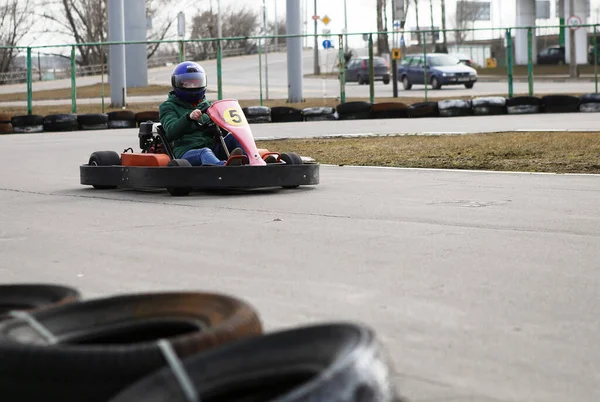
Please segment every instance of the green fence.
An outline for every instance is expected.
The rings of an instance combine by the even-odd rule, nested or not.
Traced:
[[[13,48],[20,52],[25,52],[27,67],[26,81],[27,95],[27,113],[31,115],[33,106],[33,52],[51,48],[70,48],[71,111],[77,113],[77,68],[76,59],[78,51],[87,46],[95,46],[103,49],[102,54],[112,45],[126,45],[141,44],[162,46],[167,45],[177,49],[177,56],[175,62],[194,58],[190,49],[202,43],[212,43],[217,52],[202,56],[216,59],[217,85],[217,99],[223,99],[223,64],[232,53],[224,54],[223,44],[245,41],[245,43],[253,43],[259,67],[259,89],[258,100],[262,106],[265,98],[269,99],[268,72],[263,76],[263,65],[267,66],[267,55],[264,51],[275,38],[282,42],[286,39],[299,37],[311,42],[316,39],[330,38],[332,43],[336,46],[333,74],[329,73],[330,80],[339,86],[335,95],[341,103],[346,102],[347,94],[346,59],[347,55],[345,45],[349,39],[360,36],[366,45],[366,49],[362,48],[369,60],[369,101],[374,104],[376,97],[376,89],[383,88],[375,85],[373,60],[378,53],[376,39],[381,36],[387,36],[391,48],[399,47],[400,37],[409,38],[419,44],[404,43],[402,55],[420,53],[426,58],[427,54],[434,52],[435,46],[431,38],[439,36],[442,31],[423,30],[419,31],[400,31],[318,35],[314,34],[217,38],[178,40],[110,42],[35,46]],[[494,60],[502,60],[496,68],[480,68],[480,78],[483,71],[499,71],[502,76],[506,78],[506,97],[514,97],[515,67],[515,36],[519,30],[526,30],[528,53],[527,71],[528,93],[533,96],[535,92],[535,80],[536,58],[534,42],[536,36],[538,44],[549,45],[553,37],[561,38],[566,26],[548,26],[498,28],[490,29],[486,28],[455,30],[447,30],[447,34],[462,38],[462,48],[470,48],[471,57],[474,53],[486,55],[485,50],[493,50]],[[593,91],[598,92],[598,24],[580,26],[586,33],[588,40],[587,46],[593,48],[593,59],[589,66],[593,68]],[[424,100],[428,99],[430,82],[427,65],[424,66],[423,82],[417,83],[424,85]],[[105,60],[102,60],[102,112],[105,108]],[[486,31],[493,33],[486,40],[477,40],[477,34]],[[400,60],[390,60],[391,72]],[[387,96],[391,96],[390,89],[385,89]],[[449,48],[459,45],[449,42]],[[327,71],[320,78],[328,76]],[[0,45],[0,49],[8,48]],[[394,81],[392,87],[398,84]]]

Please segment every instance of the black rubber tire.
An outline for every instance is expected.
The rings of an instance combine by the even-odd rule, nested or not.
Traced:
[[[44,122],[44,117],[40,115],[35,115],[19,115],[11,117],[11,123],[14,128],[22,127],[26,127],[43,126]]]
[[[299,122],[303,121],[303,115],[301,110],[293,107],[281,106],[278,106],[271,108],[271,122]]]
[[[302,159],[297,153],[293,152],[289,152],[285,153],[281,153],[279,158],[287,164],[294,165],[302,165],[303,163]],[[293,186],[281,186],[285,189],[289,189],[298,188],[299,186],[300,185],[295,185]]]
[[[92,153],[88,161],[88,165],[105,166],[121,165],[121,160],[120,156],[117,152],[111,151],[97,151]],[[96,189],[114,189],[118,187],[113,185],[92,185]]]
[[[382,80],[384,85],[388,85],[390,83],[390,79],[388,76],[387,78],[383,78],[383,80]]]
[[[24,322],[17,320],[0,321],[0,391],[3,395],[18,396],[18,402],[58,401],[65,402],[104,402],[132,383],[165,366],[165,359],[157,345],[159,338],[168,340],[179,357],[184,358],[227,343],[262,334],[262,326],[257,311],[244,301],[226,295],[179,292],[126,295],[73,303],[33,313],[33,317],[58,339],[58,343],[49,346],[42,336]]]
[[[159,111],[143,111],[135,114],[135,120],[139,127],[139,124],[147,121],[151,121],[155,123],[156,123],[160,122],[159,115]]]
[[[352,102],[348,102],[336,105],[336,109],[340,117],[345,114],[357,114],[370,113],[372,105],[368,102],[362,101],[354,101]]]
[[[412,88],[412,84],[407,76],[403,76],[401,79],[401,81],[403,85],[403,89],[405,90],[409,90]]]
[[[507,111],[506,107],[500,106],[488,106],[485,105],[481,106],[474,106],[472,109],[473,115],[480,116],[498,115],[502,115],[507,113]]]
[[[305,117],[310,116],[312,116],[331,115],[335,113],[335,109],[332,107],[311,107],[307,108],[303,108],[302,113]]]
[[[464,84],[465,86],[465,88],[470,89],[472,89],[474,87],[475,83],[471,82],[473,83],[468,83]]]
[[[247,107],[244,107],[242,110],[247,119],[249,117],[267,116],[271,116],[271,110],[269,107],[265,106],[251,106]]]
[[[11,123],[11,116],[8,114],[4,113],[0,113],[0,124],[4,124]]]
[[[193,188],[185,187],[168,187],[167,190],[171,196],[178,196],[176,197],[186,196],[190,194]],[[185,159],[173,159],[168,162],[167,167],[192,167],[191,163]]]
[[[81,125],[93,125],[106,124],[108,121],[108,114],[104,113],[91,113],[87,114],[82,114],[77,116],[78,123]]]
[[[308,122],[311,121],[329,121],[338,120],[335,114],[324,114],[322,115],[309,115],[304,117],[304,121]]]
[[[543,104],[541,99],[537,97],[531,96],[519,96],[515,97],[506,99],[506,107],[519,106],[542,106]]]
[[[407,118],[407,110],[408,106],[406,104],[399,102],[383,102],[381,103],[377,103],[372,105],[371,112],[372,119],[402,118]]]
[[[434,90],[438,90],[442,88],[442,86],[440,80],[436,77],[435,76],[431,78],[431,85]]]
[[[76,114],[52,114],[44,117],[44,122],[43,124],[45,132],[53,132],[74,131],[79,129],[78,118]]]
[[[506,108],[506,98],[502,97],[480,97],[474,98],[471,102],[473,108],[481,106],[493,107],[497,107]]]
[[[595,103],[587,102],[589,103],[582,104],[580,105],[579,110],[580,112],[587,113],[596,113],[600,112],[600,102]]]
[[[447,117],[466,116],[471,115],[472,111],[471,109],[472,107],[471,101],[467,100],[455,99],[453,100],[443,100],[438,102],[439,113],[441,117]]]
[[[439,115],[438,102],[419,102],[410,105],[407,110],[408,117],[413,118],[438,117]]]
[[[128,110],[118,110],[116,111],[112,111],[107,113],[109,122],[110,121],[114,120],[121,121],[125,120],[128,121],[134,121],[135,123],[135,112]]]
[[[250,116],[246,117],[247,122],[250,124],[269,123],[271,122],[271,115],[268,115],[264,116]]]
[[[519,105],[507,106],[507,113],[512,115],[515,114],[536,114],[541,112],[541,106],[539,105],[521,104],[523,105]]]
[[[580,96],[579,101],[580,99],[580,105],[588,103],[600,103],[600,93],[587,93],[589,94],[584,94]]]
[[[13,132],[13,128],[11,123],[0,123],[0,134],[9,134]]]
[[[107,127],[111,129],[135,128],[136,128],[137,124],[135,120],[109,120],[107,124]]]
[[[44,309],[78,301],[82,298],[79,291],[71,287],[61,285],[36,283],[24,284],[10,284],[0,285],[0,321],[10,318],[8,314],[10,310],[25,311],[30,313]]]
[[[573,113],[579,111],[579,97],[567,95],[548,95],[541,98],[544,108],[545,113]]]
[[[346,323],[332,323],[294,328],[270,333],[260,337],[236,342],[184,359],[182,363],[201,401],[230,401],[261,402],[265,401],[292,402],[308,401],[321,402],[396,402],[399,396],[392,378],[393,367],[387,352],[380,345],[373,330],[364,326]],[[108,402],[136,402],[140,401],[167,402],[186,402],[184,397],[170,368],[163,368],[127,388]]]

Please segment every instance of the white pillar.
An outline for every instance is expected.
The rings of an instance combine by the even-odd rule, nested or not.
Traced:
[[[125,52],[125,45],[109,45],[109,77],[111,97],[111,105],[115,107],[122,107],[126,105],[126,99],[127,91],[125,63],[126,65]],[[125,39],[124,6],[124,0],[109,0],[107,4],[108,18],[108,40],[114,42],[123,42]]]
[[[587,28],[580,28],[575,31],[575,42],[576,60],[577,64],[587,64]],[[587,23],[586,8],[586,0],[574,0],[575,7],[572,13],[569,7],[569,0],[564,0],[565,18],[565,24],[568,24],[568,20],[571,16],[575,15],[579,17],[584,25]],[[570,36],[573,31],[567,27],[565,34],[565,43],[566,61],[568,65],[571,59],[570,56]]]
[[[535,0],[516,0],[516,27],[534,27],[536,22],[536,7]],[[515,64],[520,65],[528,65],[528,33],[527,29],[517,29],[514,31],[515,39]],[[533,30],[533,39],[532,44],[533,62],[536,62],[537,49],[536,42],[535,30]]]
[[[128,88],[137,87],[144,87],[148,86],[147,51],[147,47],[145,43],[125,45],[127,86]],[[124,6],[125,36],[125,41],[145,41],[147,37],[146,0],[126,0]]]

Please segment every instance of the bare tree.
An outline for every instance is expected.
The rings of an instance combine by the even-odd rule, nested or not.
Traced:
[[[0,72],[5,72],[9,71],[18,52],[13,46],[17,46],[23,38],[32,25],[33,19],[33,4],[31,0],[2,0],[0,3],[0,45],[12,47],[0,49]]]
[[[377,32],[387,32],[387,18],[384,25],[384,20],[386,12],[386,0],[377,0],[376,6],[377,12]],[[389,46],[388,37],[387,33],[385,34],[377,34],[377,54],[380,55],[383,53],[390,53]]]
[[[418,5],[419,7],[419,2],[418,0],[414,0],[416,19],[416,28],[418,32],[420,30],[419,21],[419,10]],[[417,34],[418,45],[421,45],[422,43],[422,38],[420,33]]]
[[[447,44],[446,23],[446,7],[445,0],[441,0],[441,10],[442,28],[443,40],[444,48],[447,48]]]
[[[455,18],[456,36],[456,42],[459,44],[463,42],[466,38],[468,33],[466,30],[473,26],[474,21],[486,18],[484,14],[489,10],[489,3],[478,1],[458,0],[456,4],[456,14]]]
[[[222,40],[221,45],[222,51],[233,50],[239,50],[246,53],[252,52],[256,47],[256,42],[247,38],[248,36],[257,35],[260,30],[259,14],[253,10],[244,8],[232,10],[229,7],[225,12],[221,11],[223,15],[221,19],[222,23],[222,37],[241,37],[244,39],[232,40]],[[193,18],[191,39],[213,38],[217,38],[217,15],[209,9],[201,12]],[[211,54],[216,53],[216,41],[195,42],[190,48],[195,58],[202,60],[207,58]]]

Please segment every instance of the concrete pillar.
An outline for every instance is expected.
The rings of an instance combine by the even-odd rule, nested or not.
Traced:
[[[576,54],[575,58],[577,64],[587,64],[587,32],[586,28],[580,28],[575,31],[575,44]],[[570,0],[564,0],[566,24],[569,18],[574,15],[578,16],[582,20],[582,24],[587,24],[586,7],[586,0],[574,0],[574,10],[572,13],[569,7]],[[573,32],[571,29],[567,28],[565,34],[565,41],[566,63],[569,64],[571,59],[570,56],[570,36]]]
[[[125,45],[126,63],[127,87],[144,87],[148,85],[147,56],[147,49],[146,44],[140,44]],[[147,37],[146,0],[125,0],[125,41],[145,41]]]
[[[536,5],[535,0],[516,0],[516,27],[534,27],[536,22]],[[515,64],[520,65],[528,65],[528,33],[527,29],[514,29],[515,41]],[[537,50],[535,30],[533,32],[532,50],[534,63],[536,62]]]
[[[109,45],[109,78],[111,98],[111,106],[116,107],[123,107],[126,103],[126,85],[125,62],[125,45]],[[107,6],[108,18],[108,40],[114,42],[123,42],[125,38],[124,17],[124,0],[108,0]]]
[[[302,84],[303,84],[302,40],[301,36],[292,38],[287,38],[287,63],[288,85],[288,102],[294,103],[303,101]],[[288,35],[302,35],[302,30],[300,4],[299,0],[287,0],[286,5],[286,26]]]

